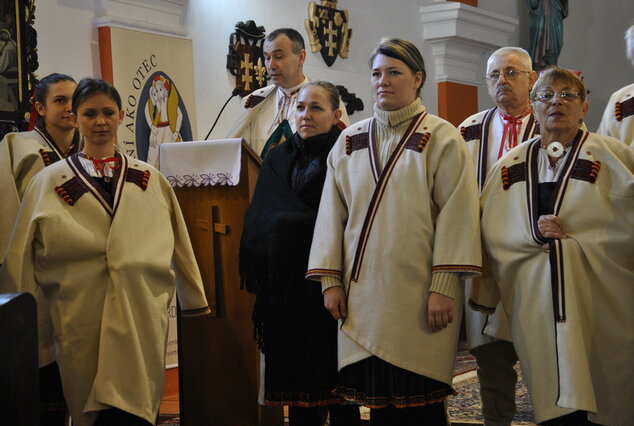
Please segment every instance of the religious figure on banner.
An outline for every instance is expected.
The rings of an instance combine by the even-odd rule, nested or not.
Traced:
[[[309,18],[305,20],[305,26],[309,35],[312,52],[320,51],[323,59],[329,67],[333,65],[338,55],[343,58],[347,58],[349,51],[349,42],[352,34],[352,30],[348,28],[349,18],[349,14],[347,10],[336,10],[337,0],[321,0],[321,5],[317,5],[314,1],[309,3]]]
[[[15,42],[11,37],[11,31],[7,28],[0,29],[0,95],[0,110],[5,111],[16,111],[18,107],[17,91],[18,73],[17,47]]]
[[[158,157],[159,145],[163,143],[175,142],[179,142],[183,140],[180,133],[183,119],[183,115],[179,103],[179,95],[177,90],[165,76],[159,74],[154,77],[149,90],[149,96],[145,110],[145,116],[147,123],[150,128],[149,143],[147,158],[149,164],[156,165],[158,161]]]
[[[236,25],[236,30],[230,37],[229,53],[227,57],[227,68],[236,78],[236,87],[241,87],[240,96],[243,97],[258,89],[265,87],[268,80],[266,68],[264,64],[263,49],[263,43],[266,35],[264,26],[257,26],[253,20],[250,20],[245,23],[239,21]]]
[[[530,15],[529,19],[530,31],[530,46],[529,53],[533,60],[533,66],[535,70],[540,70],[552,65],[556,65],[560,53],[563,45],[563,21],[568,15],[568,0],[525,0],[529,10]]]

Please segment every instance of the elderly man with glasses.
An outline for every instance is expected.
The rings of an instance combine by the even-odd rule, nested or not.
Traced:
[[[536,135],[539,130],[532,114],[529,93],[538,75],[531,69],[532,59],[525,50],[517,47],[501,47],[488,58],[486,78],[488,93],[496,106],[492,108],[478,113],[466,119],[459,127],[474,164],[479,188],[482,191],[487,173],[496,161],[520,143],[530,139]],[[514,369],[517,359],[504,310],[500,305],[494,314],[486,315],[467,308],[465,314],[469,350],[476,358],[478,365],[478,377],[480,382],[483,414],[486,425],[501,426],[510,425],[515,414],[515,389],[517,375]],[[471,283],[467,282],[465,288],[467,301],[471,288]],[[485,326],[488,334],[496,335],[496,339],[484,333]]]

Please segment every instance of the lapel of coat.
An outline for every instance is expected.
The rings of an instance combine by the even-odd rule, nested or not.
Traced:
[[[538,194],[539,174],[538,167],[541,138],[537,138],[530,146],[527,153],[528,168],[527,179],[527,198],[531,233],[535,242],[541,245],[549,243],[549,259],[551,278],[554,318],[555,322],[562,323],[566,321],[564,272],[563,263],[563,245],[561,239],[545,239],[538,230],[537,223],[539,218],[538,203]],[[553,193],[554,201],[553,215],[558,215],[576,162],[583,146],[588,137],[588,132],[580,130],[575,138],[562,167],[561,173]]]
[[[381,170],[378,158],[378,147],[375,138],[375,122],[374,118],[370,124],[370,139],[369,148],[370,162],[376,185],[366,214],[356,250],[351,273],[351,281],[357,282],[360,269],[373,222],[390,177],[398,160],[401,156],[409,139],[422,123],[428,114],[425,111],[414,118],[407,129],[383,168]]]
[[[86,189],[99,203],[112,218],[117,210],[120,203],[128,167],[128,161],[126,156],[117,153],[116,156],[120,162],[120,168],[116,170],[112,178],[113,184],[115,188],[112,195],[108,194],[85,170],[81,164],[78,155],[73,155],[67,158],[66,161],[78,180]]]

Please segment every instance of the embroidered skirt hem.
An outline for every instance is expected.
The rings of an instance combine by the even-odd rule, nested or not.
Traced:
[[[370,408],[383,408],[391,405],[400,408],[423,406],[444,401],[448,396],[457,394],[449,385],[409,371],[398,367],[384,361],[377,357],[373,356],[343,368],[339,374],[339,383],[334,393],[339,396]]]

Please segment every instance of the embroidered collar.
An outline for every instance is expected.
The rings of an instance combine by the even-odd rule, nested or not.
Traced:
[[[88,164],[92,163],[92,167],[97,177],[113,177],[114,171],[120,168],[120,161],[117,157],[115,152],[114,156],[110,157],[98,158],[93,157],[83,152],[79,152],[78,155],[80,159],[87,160]],[[87,170],[92,176],[91,170]],[[85,164],[84,160],[81,164]]]
[[[296,94],[307,82],[309,82],[308,78],[305,78],[300,84],[291,88],[286,89],[279,86],[278,87],[279,93],[280,91],[280,96],[292,96]]]

